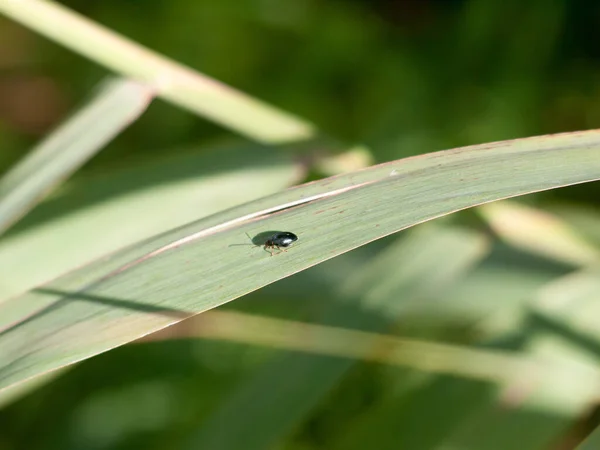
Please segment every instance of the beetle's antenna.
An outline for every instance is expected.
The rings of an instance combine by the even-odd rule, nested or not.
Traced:
[[[252,239],[250,235],[249,236],[248,232],[245,232],[245,233],[249,240],[251,244],[252,245],[256,247],[260,247],[261,246],[260,244],[256,244]]]

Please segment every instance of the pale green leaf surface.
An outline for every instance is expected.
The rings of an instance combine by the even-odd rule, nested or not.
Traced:
[[[425,155],[388,163],[369,169],[311,183],[215,215],[145,241],[58,279],[44,287],[0,306],[0,388],[14,383],[83,359],[169,325],[191,315],[217,306],[270,283],[376,239],[430,219],[486,202],[600,178],[600,132],[592,131],[534,138],[482,145]],[[249,244],[245,232],[252,236],[270,230],[290,230],[301,238],[292,249],[275,257]]]
[[[292,155],[255,144],[243,143],[223,143],[208,149],[177,151],[173,157],[102,174],[70,183],[57,195],[42,204],[29,215],[8,235],[0,239],[0,272],[12,275],[0,278],[0,299],[8,298],[56,277],[80,265],[130,244],[241,203],[278,191],[299,181],[304,172],[299,163],[293,161]]]
[[[100,91],[89,103],[43,141],[20,163],[0,180],[0,234],[29,210],[52,189],[75,171],[143,113],[152,98],[152,92],[149,87],[129,80],[119,79],[107,82]]]

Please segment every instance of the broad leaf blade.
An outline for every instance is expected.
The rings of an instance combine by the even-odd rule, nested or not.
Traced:
[[[192,315],[217,306],[287,276],[379,238],[416,224],[482,203],[600,178],[600,133],[595,131],[542,137],[456,149],[393,162],[362,171],[312,183],[218,214],[138,244],[58,279],[46,286],[0,306],[0,387],[4,388],[20,381],[86,358],[162,328]],[[301,239],[289,252],[273,257],[247,243],[246,233],[252,236],[270,230],[294,231]]]

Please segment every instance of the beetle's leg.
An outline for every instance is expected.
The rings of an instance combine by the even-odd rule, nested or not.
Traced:
[[[279,246],[274,245],[274,247],[276,247],[278,251],[279,252],[271,255],[274,256],[279,254],[284,251],[286,251],[285,248],[283,248]]]

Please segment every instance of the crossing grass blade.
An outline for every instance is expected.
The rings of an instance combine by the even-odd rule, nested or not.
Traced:
[[[571,265],[582,266],[599,263],[600,258],[600,252],[591,241],[580,235],[576,228],[570,227],[557,216],[511,201],[505,201],[482,206],[478,211],[491,228],[505,241],[518,248]]]
[[[64,276],[21,297],[0,304],[0,389],[105,351],[232,300],[268,284],[372,241],[419,223],[479,204],[539,191],[600,179],[600,132],[593,131],[540,137],[462,148],[391,162],[360,171],[311,183],[225,211],[139,243]],[[300,240],[289,250],[273,257],[248,242],[247,234],[252,237],[270,230],[294,231]]]
[[[144,111],[152,98],[151,88],[129,80],[119,79],[107,82],[89,103],[43,141],[19,164],[0,180],[0,234],[32,208],[54,187],[70,175],[100,150]]]
[[[261,142],[276,143],[292,142],[314,137],[316,131],[312,124],[276,108],[222,83],[152,51],[92,21],[57,3],[43,0],[0,0],[0,12],[76,52],[120,74],[152,85],[157,95],[177,105],[213,120],[238,132]]]

